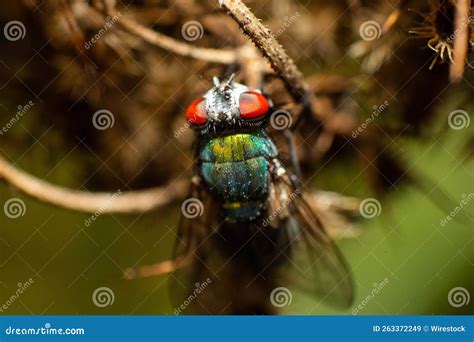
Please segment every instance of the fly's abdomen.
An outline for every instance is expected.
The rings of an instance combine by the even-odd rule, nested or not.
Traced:
[[[253,134],[237,134],[211,139],[203,146],[200,152],[200,169],[202,177],[213,195],[222,202],[225,214],[228,218],[238,221],[253,219],[258,216],[268,194],[268,159],[276,156],[277,152],[276,147],[264,131]]]

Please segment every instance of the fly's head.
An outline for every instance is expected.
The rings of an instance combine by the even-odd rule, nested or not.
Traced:
[[[221,82],[216,76],[214,79],[214,87],[211,89],[202,97],[193,101],[186,111],[186,117],[189,124],[203,134],[210,133],[219,134],[228,131],[239,131],[262,127],[266,125],[267,121],[267,117],[270,107],[269,102],[265,96],[258,90],[252,90],[246,86],[233,81],[233,75],[228,80]]]

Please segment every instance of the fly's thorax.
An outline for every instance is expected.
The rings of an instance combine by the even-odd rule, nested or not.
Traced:
[[[218,163],[233,162],[238,162],[258,157],[273,158],[279,154],[276,146],[266,130],[261,129],[253,132],[235,133],[217,136],[208,136],[201,138],[201,142],[199,146],[199,160],[206,162]]]

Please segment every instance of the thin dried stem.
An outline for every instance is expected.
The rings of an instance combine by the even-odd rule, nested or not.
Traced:
[[[177,269],[181,267],[186,265],[186,263],[183,263],[181,259],[174,260],[168,260],[157,263],[152,265],[148,265],[142,266],[135,268],[129,268],[125,270],[123,277],[127,280],[131,280],[141,278],[145,278],[154,276],[158,276],[168,274],[173,272]]]
[[[454,39],[454,59],[450,67],[450,80],[453,82],[459,82],[463,76],[469,48],[469,24],[470,20],[469,16],[470,14],[471,0],[459,0],[456,4],[455,24]]]
[[[184,180],[178,180],[167,186],[147,189],[140,191],[130,191],[124,192],[118,191],[114,193],[78,191],[54,185],[31,175],[17,168],[10,164],[0,156],[0,179],[12,185],[25,194],[34,198],[42,202],[48,203],[62,208],[89,213],[94,213],[99,212],[103,214],[118,213],[122,214],[139,213],[152,211],[181,199],[185,197],[188,189],[188,182]]]
[[[190,57],[208,62],[224,64],[234,64],[237,60],[237,51],[221,49],[217,49],[197,47],[193,46],[170,37],[141,25],[132,19],[122,16],[115,10],[108,10],[107,14],[113,17],[120,17],[117,22],[122,28],[151,44],[179,55],[187,57]]]
[[[109,193],[105,192],[92,192],[75,190],[51,184],[19,169],[7,162],[4,158],[0,157],[0,179],[13,186],[26,195],[42,202],[54,205],[61,208],[89,213],[114,214],[112,213],[123,214],[144,213],[152,211],[181,200],[185,198],[188,192],[189,184],[188,180],[176,180],[167,186],[152,188],[145,190]],[[329,216],[327,226],[336,226],[335,221],[340,222],[336,224],[346,230],[354,230],[347,218],[358,216],[358,199],[329,192],[315,191],[308,196],[309,202],[315,210]]]

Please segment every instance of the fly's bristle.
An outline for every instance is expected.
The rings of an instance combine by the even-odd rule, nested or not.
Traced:
[[[235,73],[232,73],[229,77],[227,81],[226,82],[226,86],[228,86],[232,85],[232,84],[234,81],[235,77]]]

